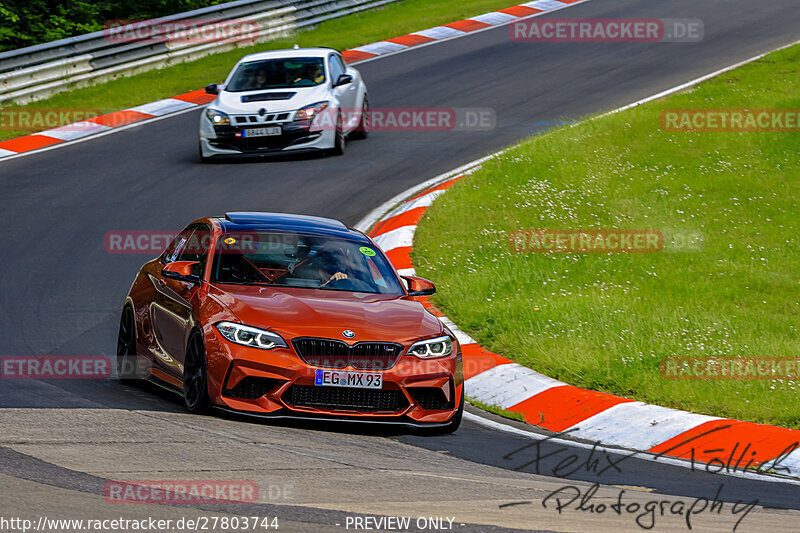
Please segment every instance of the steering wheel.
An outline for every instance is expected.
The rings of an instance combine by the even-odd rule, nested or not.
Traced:
[[[326,288],[355,291],[368,292],[373,292],[369,285],[356,278],[349,276],[348,278],[342,279],[331,280],[325,287]]]

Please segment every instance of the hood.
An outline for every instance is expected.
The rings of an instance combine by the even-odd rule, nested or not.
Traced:
[[[224,303],[244,324],[274,331],[281,334],[289,342],[292,338],[305,336],[338,339],[351,344],[362,341],[387,341],[408,344],[419,339],[437,336],[445,332],[441,322],[418,302],[404,297],[399,296],[327,290],[225,285],[211,287],[212,296]],[[352,330],[356,335],[351,339],[347,339],[341,334],[345,330]]]
[[[218,97],[208,106],[232,114],[256,114],[262,108],[271,113],[293,111],[305,106],[321,101],[329,101],[330,97],[326,83],[318,86],[235,92],[221,91]],[[241,101],[250,97],[260,95],[294,94],[287,99],[252,101]]]

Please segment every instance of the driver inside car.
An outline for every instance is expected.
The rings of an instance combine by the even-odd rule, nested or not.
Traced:
[[[293,80],[292,84],[299,84],[304,81],[309,81],[315,85],[320,83],[324,80],[324,76],[320,64],[313,64],[307,66],[302,74],[300,74]]]
[[[313,263],[317,270],[317,274],[321,283],[320,287],[324,287],[334,281],[348,279],[347,274],[342,271],[341,264],[341,259],[340,252],[334,249],[329,248],[327,249],[323,248],[318,252],[314,258]]]
[[[248,73],[248,78],[245,85],[248,90],[254,90],[266,88],[268,80],[268,76],[267,71],[263,68],[259,68],[257,71]]]

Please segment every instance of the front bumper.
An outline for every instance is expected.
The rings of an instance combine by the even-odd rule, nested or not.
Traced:
[[[207,332],[206,347],[208,362],[209,392],[213,403],[220,408],[245,414],[283,418],[324,419],[359,421],[381,421],[386,423],[419,426],[439,425],[448,422],[458,410],[463,387],[463,373],[460,349],[454,342],[454,354],[440,359],[423,360],[414,356],[402,355],[393,367],[382,371],[383,389],[366,389],[322,386],[314,385],[316,367],[305,363],[292,348],[265,350],[235,345],[224,339],[213,329]],[[349,368],[341,370],[355,371]]]
[[[264,420],[283,420],[327,423],[329,422],[377,425],[423,429],[428,429],[447,426],[450,421],[421,423],[407,417],[384,418],[360,417],[353,417],[345,415],[330,415],[298,413],[289,411],[270,413],[259,413],[236,410],[227,407],[213,406],[217,411],[231,415]]]
[[[282,134],[278,136],[252,137],[241,137],[241,133],[246,128],[234,126],[212,126],[209,120],[202,119],[200,130],[200,149],[203,157],[230,156],[257,156],[281,153],[326,150],[333,148],[335,144],[335,131],[318,131],[310,130],[295,122],[288,122],[280,124],[260,124],[256,127],[270,127],[281,126]]]

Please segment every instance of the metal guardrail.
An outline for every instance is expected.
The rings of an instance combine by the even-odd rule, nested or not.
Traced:
[[[75,88],[114,78],[138,73],[196,59],[205,55],[262,42],[289,35],[301,28],[312,26],[324,21],[391,3],[398,0],[238,0],[227,3],[118,28],[122,33],[127,29],[149,30],[151,34],[141,39],[118,42],[105,30],[15,50],[0,53],[0,101],[19,105],[40,99],[69,88]],[[167,24],[178,22],[198,21],[203,24],[223,23],[232,25],[249,24],[254,28],[245,40],[231,40],[227,35],[214,35],[201,39],[167,39],[164,33],[159,34]]]

